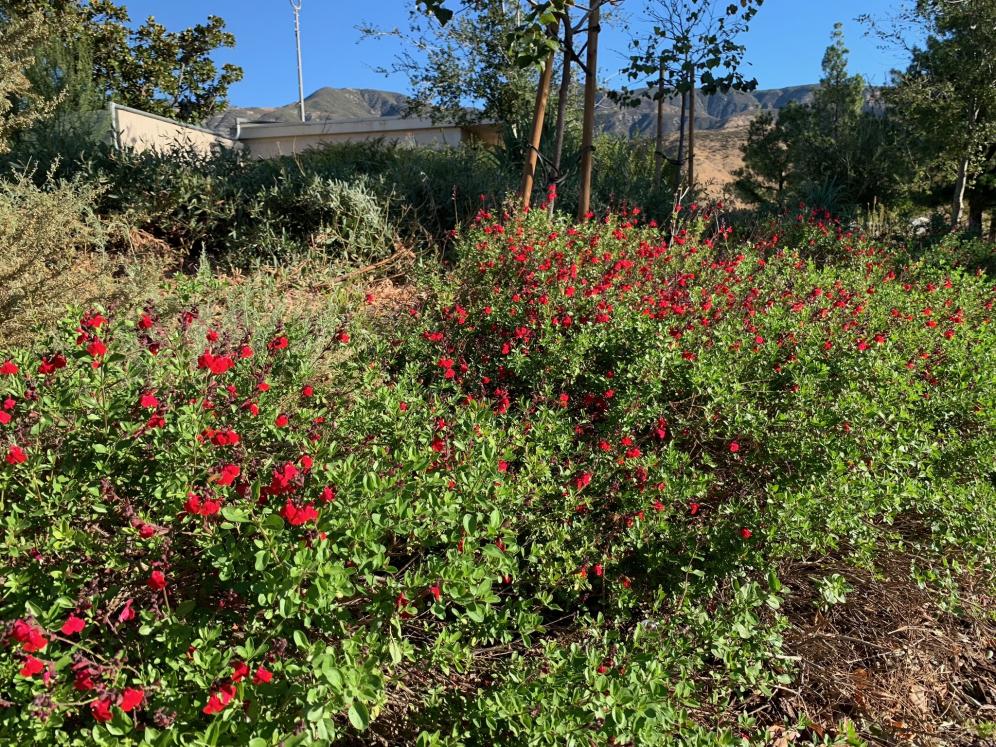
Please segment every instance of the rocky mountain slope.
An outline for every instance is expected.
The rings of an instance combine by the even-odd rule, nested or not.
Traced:
[[[764,110],[778,110],[791,101],[803,103],[810,99],[815,85],[805,85],[787,88],[708,95],[696,94],[696,127],[701,130],[740,128],[745,120]],[[373,117],[399,116],[404,114],[406,98],[404,94],[372,89],[356,89],[323,87],[305,98],[307,119],[355,119]],[[598,127],[603,132],[633,137],[652,135],[656,127],[656,102],[642,98],[636,107],[619,106],[605,96],[600,104],[597,120]],[[234,125],[236,118],[285,122],[298,121],[298,108],[295,102],[279,107],[232,108],[208,121],[207,126],[225,130]],[[677,131],[681,100],[672,98],[665,103],[667,132]]]

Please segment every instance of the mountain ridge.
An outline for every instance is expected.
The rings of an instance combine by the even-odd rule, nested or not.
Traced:
[[[732,91],[707,95],[696,92],[696,128],[702,130],[717,130],[742,127],[745,121],[763,111],[777,111],[791,102],[804,103],[811,101],[815,83],[775,89],[762,89],[751,92]],[[321,87],[305,98],[307,121],[355,119],[404,116],[408,97],[401,93],[377,89]],[[604,95],[596,115],[596,126],[600,132],[631,137],[652,136],[656,130],[656,101],[641,97],[637,106],[630,107],[617,104]],[[224,131],[233,129],[238,118],[254,121],[287,122],[298,121],[298,102],[293,102],[279,107],[233,107],[207,120],[206,127]],[[671,96],[665,103],[665,132],[677,132],[680,115],[680,99]]]

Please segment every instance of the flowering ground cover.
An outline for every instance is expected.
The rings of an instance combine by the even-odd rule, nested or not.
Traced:
[[[190,304],[74,311],[61,333],[30,348],[0,350],[0,502],[3,524],[0,605],[0,734],[4,741],[61,744],[670,744],[764,744],[791,732],[800,743],[861,744],[870,733],[902,738],[913,729],[910,713],[787,713],[777,703],[801,681],[789,610],[808,605],[828,617],[854,593],[847,569],[895,574],[938,601],[940,612],[992,636],[993,548],[996,544],[996,288],[991,277],[967,267],[955,244],[926,261],[848,233],[825,216],[806,214],[772,225],[764,241],[742,241],[698,211],[672,239],[635,212],[573,225],[536,213],[520,216],[481,214],[458,240],[459,254],[448,273],[426,276],[398,313],[375,313],[361,301],[330,323],[293,319],[265,326],[222,322]],[[987,728],[982,711],[966,713],[931,737],[967,745]],[[993,687],[992,670],[971,673],[980,692]],[[926,704],[938,712],[959,695],[949,691]]]

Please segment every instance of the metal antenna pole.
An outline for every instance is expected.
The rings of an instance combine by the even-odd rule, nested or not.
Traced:
[[[306,122],[304,93],[300,33],[300,27],[299,16],[302,5],[302,0],[289,0],[294,13],[295,25],[295,34],[297,57],[298,85],[299,89],[299,100],[300,118],[302,122]]]

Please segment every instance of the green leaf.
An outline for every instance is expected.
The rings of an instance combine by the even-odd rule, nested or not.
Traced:
[[[348,717],[350,722],[357,730],[362,731],[366,729],[369,723],[369,714],[365,705],[358,701],[354,701],[350,706],[348,712]]]
[[[224,506],[221,511],[222,516],[227,520],[234,523],[244,523],[250,520],[249,515],[241,509],[231,506]]]

